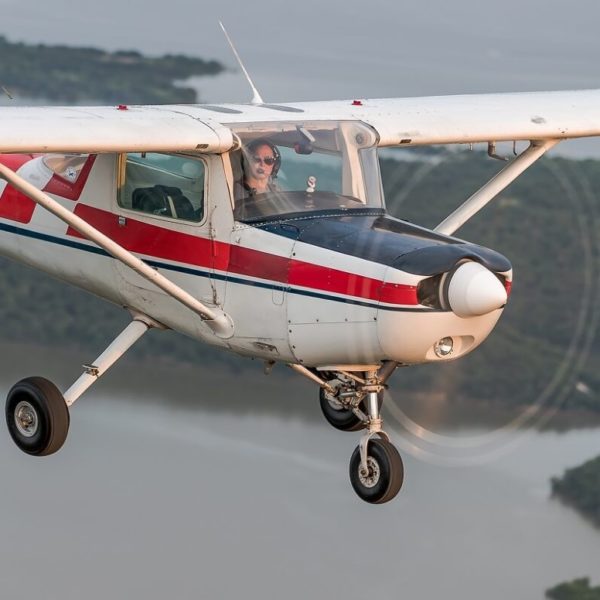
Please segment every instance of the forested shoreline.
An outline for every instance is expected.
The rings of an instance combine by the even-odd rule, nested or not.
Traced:
[[[180,83],[193,76],[214,76],[224,71],[224,66],[217,61],[178,55],[168,55],[157,57],[149,57],[132,50],[110,52],[95,48],[78,48],[65,46],[12,42],[0,34],[0,85],[14,98],[42,99],[48,102],[75,104],[98,102],[121,104],[162,104],[193,103],[198,101],[196,90]]]
[[[562,583],[547,590],[545,596],[550,600],[600,600],[600,586],[595,587],[591,586],[589,578],[585,577]]]
[[[553,495],[576,510],[600,528],[600,456],[599,456],[577,467],[569,469],[560,477],[553,478],[551,482]]]

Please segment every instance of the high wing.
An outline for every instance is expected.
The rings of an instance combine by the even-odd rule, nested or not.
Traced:
[[[210,114],[203,110],[201,117],[183,107],[149,106],[115,106],[107,107],[0,107],[0,153],[32,152],[37,153],[62,152],[87,153],[153,151],[176,152],[223,152],[229,150],[234,143],[231,131],[210,118]]]
[[[247,104],[96,107],[0,107],[0,153],[17,152],[132,152],[136,151],[225,152],[235,146],[235,138],[228,126],[242,123],[299,120],[330,120],[359,119],[372,126],[379,134],[379,147],[523,140],[556,140],[600,135],[600,90],[441,96],[388,99],[373,99],[252,105]]]
[[[388,99],[368,99],[348,101],[307,102],[281,105],[281,109],[287,108],[301,110],[297,118],[332,119],[359,119],[373,126],[380,136],[379,146],[446,144],[498,141],[559,139],[600,136],[600,89],[571,91],[440,96]],[[266,119],[264,107],[245,107],[243,116],[232,117],[228,122],[247,120],[250,115],[255,120]]]

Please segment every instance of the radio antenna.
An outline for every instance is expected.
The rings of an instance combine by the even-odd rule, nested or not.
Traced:
[[[0,88],[4,93],[10,100],[13,100],[14,98],[7,88],[4,86],[0,86]]]
[[[219,24],[222,29],[225,36],[246,78],[252,90],[253,94],[251,104],[258,105],[265,104],[261,96],[253,82],[240,57],[235,47],[222,22],[219,20]]]

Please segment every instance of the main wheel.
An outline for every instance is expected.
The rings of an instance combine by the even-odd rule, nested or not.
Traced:
[[[370,440],[368,444],[367,457],[368,472],[364,473],[361,467],[360,450],[358,446],[353,453],[350,462],[350,478],[353,489],[362,500],[374,504],[381,504],[392,500],[398,493],[402,487],[404,476],[404,470],[402,460],[396,448],[388,441],[376,438]]]
[[[30,455],[41,456],[49,455],[58,451],[64,443],[68,433],[70,420],[68,408],[61,393],[51,381],[41,377],[29,377],[18,382],[10,389],[6,402],[6,420],[9,432],[13,440],[22,451]]]
[[[348,432],[357,431],[364,429],[365,425],[358,416],[356,416],[352,410],[344,407],[341,403],[331,396],[321,387],[319,397],[321,409],[326,420],[335,428],[339,430]],[[378,401],[380,410],[383,403],[383,391],[378,396]],[[359,405],[361,410],[366,413],[367,409],[364,401]]]

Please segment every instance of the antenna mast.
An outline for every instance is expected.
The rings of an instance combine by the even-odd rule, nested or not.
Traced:
[[[248,82],[251,87],[253,94],[251,104],[258,105],[265,104],[260,94],[255,86],[238,53],[235,47],[222,22],[219,20],[219,24],[222,29],[225,36],[246,78]]]

